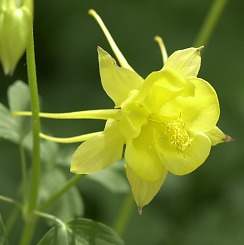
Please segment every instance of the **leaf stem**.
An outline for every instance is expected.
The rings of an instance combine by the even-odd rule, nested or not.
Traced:
[[[211,7],[209,12],[208,13],[197,37],[194,43],[195,48],[196,47],[199,47],[203,45],[207,46],[206,45],[209,40],[218,21],[220,17],[223,12],[228,0],[215,0]]]
[[[15,200],[11,198],[0,195],[0,201],[2,201],[12,204],[21,209],[22,207],[20,203]]]
[[[86,175],[76,175],[70,179],[62,188],[47,201],[42,205],[39,208],[38,206],[38,211],[43,211],[50,207],[53,203],[54,203],[67,191],[77,183],[81,178],[85,176]]]
[[[130,192],[129,194],[127,194],[122,205],[121,211],[120,212],[117,218],[113,227],[114,231],[120,236],[123,236],[133,210],[134,201],[132,196]]]
[[[40,217],[44,217],[43,218],[51,220],[55,222],[60,225],[66,229],[65,227],[65,223],[61,220],[56,217],[56,216],[49,214],[38,211],[34,211],[33,213],[38,216]]]

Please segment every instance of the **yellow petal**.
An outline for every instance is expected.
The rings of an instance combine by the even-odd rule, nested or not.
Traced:
[[[100,73],[102,85],[104,89],[108,95],[114,102],[116,107],[119,107],[126,99],[130,91],[134,89],[139,89],[143,81],[143,79],[135,72],[125,68],[117,66],[115,61],[107,52],[100,48],[98,48],[99,61]]]
[[[209,138],[211,142],[211,145],[214,146],[220,143],[226,142],[230,142],[234,140],[232,137],[225,134],[216,126],[214,128],[209,131],[205,132],[205,133]]]
[[[161,174],[160,178],[154,181],[148,181],[142,178],[134,172],[132,168],[127,164],[126,165],[126,171],[127,177],[131,186],[133,195],[139,211],[141,213],[143,206],[144,206],[151,202],[151,201],[158,192],[160,189],[165,179],[167,174],[167,170],[165,168],[161,173]]]
[[[120,129],[122,133],[125,137],[127,139],[136,138],[139,134],[141,130],[141,126],[146,123],[146,122],[148,118],[148,114],[146,110],[139,104],[135,101],[127,101],[125,102],[129,102],[123,106],[122,107],[122,116],[120,120]]]
[[[164,169],[163,165],[156,151],[154,146],[155,142],[155,129],[148,125],[142,127],[140,135],[138,137],[127,142],[126,146],[125,155],[125,159],[128,165],[132,168],[135,173],[143,179],[149,181],[153,181],[158,180],[161,176]]]
[[[105,129],[102,134],[92,138],[81,144],[74,154],[71,161],[71,172],[79,174],[88,174],[96,172],[107,167],[117,161],[121,159],[122,155],[124,140],[122,136],[119,132],[118,122],[111,119],[107,121]]]
[[[163,68],[163,70],[167,70],[168,69],[176,71],[182,76],[184,77],[197,76],[198,72],[199,71],[201,62],[200,51],[202,47],[198,48],[190,48],[182,50],[179,50],[173,53],[167,60]]]
[[[179,95],[183,90],[185,86],[185,80],[174,72],[169,70],[163,70],[165,71],[160,71],[151,73],[145,80],[140,90],[139,96],[138,99],[142,103],[145,108],[152,113],[157,113],[158,111],[165,103]]]
[[[158,140],[158,151],[163,164],[168,171],[176,175],[184,175],[189,173],[193,171],[201,165],[205,161],[208,156],[210,152],[211,147],[211,143],[208,137],[204,134],[199,133],[193,136],[191,144],[182,151],[177,150],[176,146],[165,140],[162,138]]]
[[[181,117],[185,123],[187,128],[191,131],[195,131],[204,132],[212,129],[216,124],[219,118],[220,112],[218,100],[216,93],[212,86],[207,82],[202,79],[198,78],[188,78],[187,81],[193,84],[195,88],[194,95],[186,96],[179,96],[175,99],[166,104],[161,110],[160,114],[167,116],[171,118],[177,118]]]

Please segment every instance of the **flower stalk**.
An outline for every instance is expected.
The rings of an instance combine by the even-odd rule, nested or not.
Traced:
[[[35,228],[36,219],[33,217],[32,212],[36,207],[38,199],[39,190],[40,168],[40,136],[39,138],[40,128],[39,108],[38,91],[36,73],[36,71],[34,45],[33,29],[32,27],[32,32],[27,47],[26,51],[27,63],[27,70],[29,86],[30,94],[31,105],[32,117],[32,139],[33,143],[32,162],[32,167],[30,187],[30,194],[29,198],[28,205],[26,212],[24,215],[25,219],[25,222],[20,244],[25,245],[29,244],[32,238]]]
[[[216,26],[218,21],[219,21],[220,17],[224,10],[226,5],[227,5],[228,0],[215,0],[212,5],[209,12],[208,13],[204,22],[194,43],[194,46],[199,47],[197,46],[206,45],[207,44]]]
[[[32,117],[33,148],[32,169],[31,185],[30,196],[28,211],[35,209],[37,203],[38,197],[39,184],[40,170],[40,136],[39,138],[40,128],[39,107],[38,92],[36,72],[35,58],[34,47],[34,42],[33,31],[26,50],[27,56],[27,69],[30,94]]]

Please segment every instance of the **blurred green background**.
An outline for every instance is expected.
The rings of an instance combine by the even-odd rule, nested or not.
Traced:
[[[97,24],[87,13],[88,9],[93,8],[99,13],[128,61],[137,72],[144,77],[153,71],[161,68],[162,64],[160,52],[153,38],[156,34],[163,37],[169,54],[176,50],[192,46],[213,1],[177,0],[72,0],[68,1],[52,0],[35,1],[35,40],[37,71],[42,110],[48,112],[64,112],[91,109],[111,108],[113,104],[102,89],[99,76],[96,47],[100,46],[112,54],[110,47]],[[240,0],[230,0],[227,5],[210,40],[206,46],[202,55],[202,64],[199,76],[210,82],[217,91],[221,108],[221,115],[218,126],[226,133],[234,137],[236,141],[214,147],[207,161],[194,173],[181,177],[173,176],[169,174],[163,187],[150,205],[145,207],[140,217],[135,206],[124,235],[125,244],[157,245],[164,244],[171,245],[244,244],[244,135],[243,131],[244,121],[244,13],[244,2]],[[103,187],[85,180],[78,185],[85,201],[85,216],[112,226],[119,212],[125,196],[124,194],[115,194]],[[17,146],[10,143],[0,140],[0,194],[15,197],[21,180]],[[43,120],[43,124],[56,136],[71,136],[103,129],[103,123],[88,121],[67,121]],[[19,63],[16,72],[12,77],[5,77],[1,70],[0,79],[0,102],[7,104],[6,94],[7,87],[18,79],[26,81],[26,65],[24,57]],[[5,220],[8,216],[9,206],[0,202],[0,212]]]

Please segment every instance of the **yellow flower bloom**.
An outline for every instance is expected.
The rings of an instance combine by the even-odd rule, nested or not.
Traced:
[[[162,41],[159,37],[155,38],[160,47],[165,64],[161,70],[153,72],[144,79],[133,70],[120,51],[100,18],[93,9],[88,11],[98,22],[105,34],[121,66],[117,65],[115,60],[105,51],[99,47],[98,52],[99,66],[102,85],[105,91],[115,104],[115,109],[77,112],[64,114],[49,114],[41,113],[40,116],[52,118],[84,118],[103,119],[107,120],[104,131],[69,139],[65,142],[84,141],[74,153],[71,163],[71,171],[78,174],[89,174],[94,173],[109,166],[122,158],[123,152],[126,164],[126,173],[131,186],[134,197],[140,212],[143,206],[150,202],[162,186],[168,171],[176,175],[184,175],[193,171],[201,165],[209,155],[211,146],[231,139],[216,127],[220,112],[218,100],[216,93],[212,86],[204,80],[197,77],[201,61],[200,54],[201,48],[192,48],[176,51],[167,60],[167,54]],[[64,140],[42,135],[42,137],[64,143]]]

